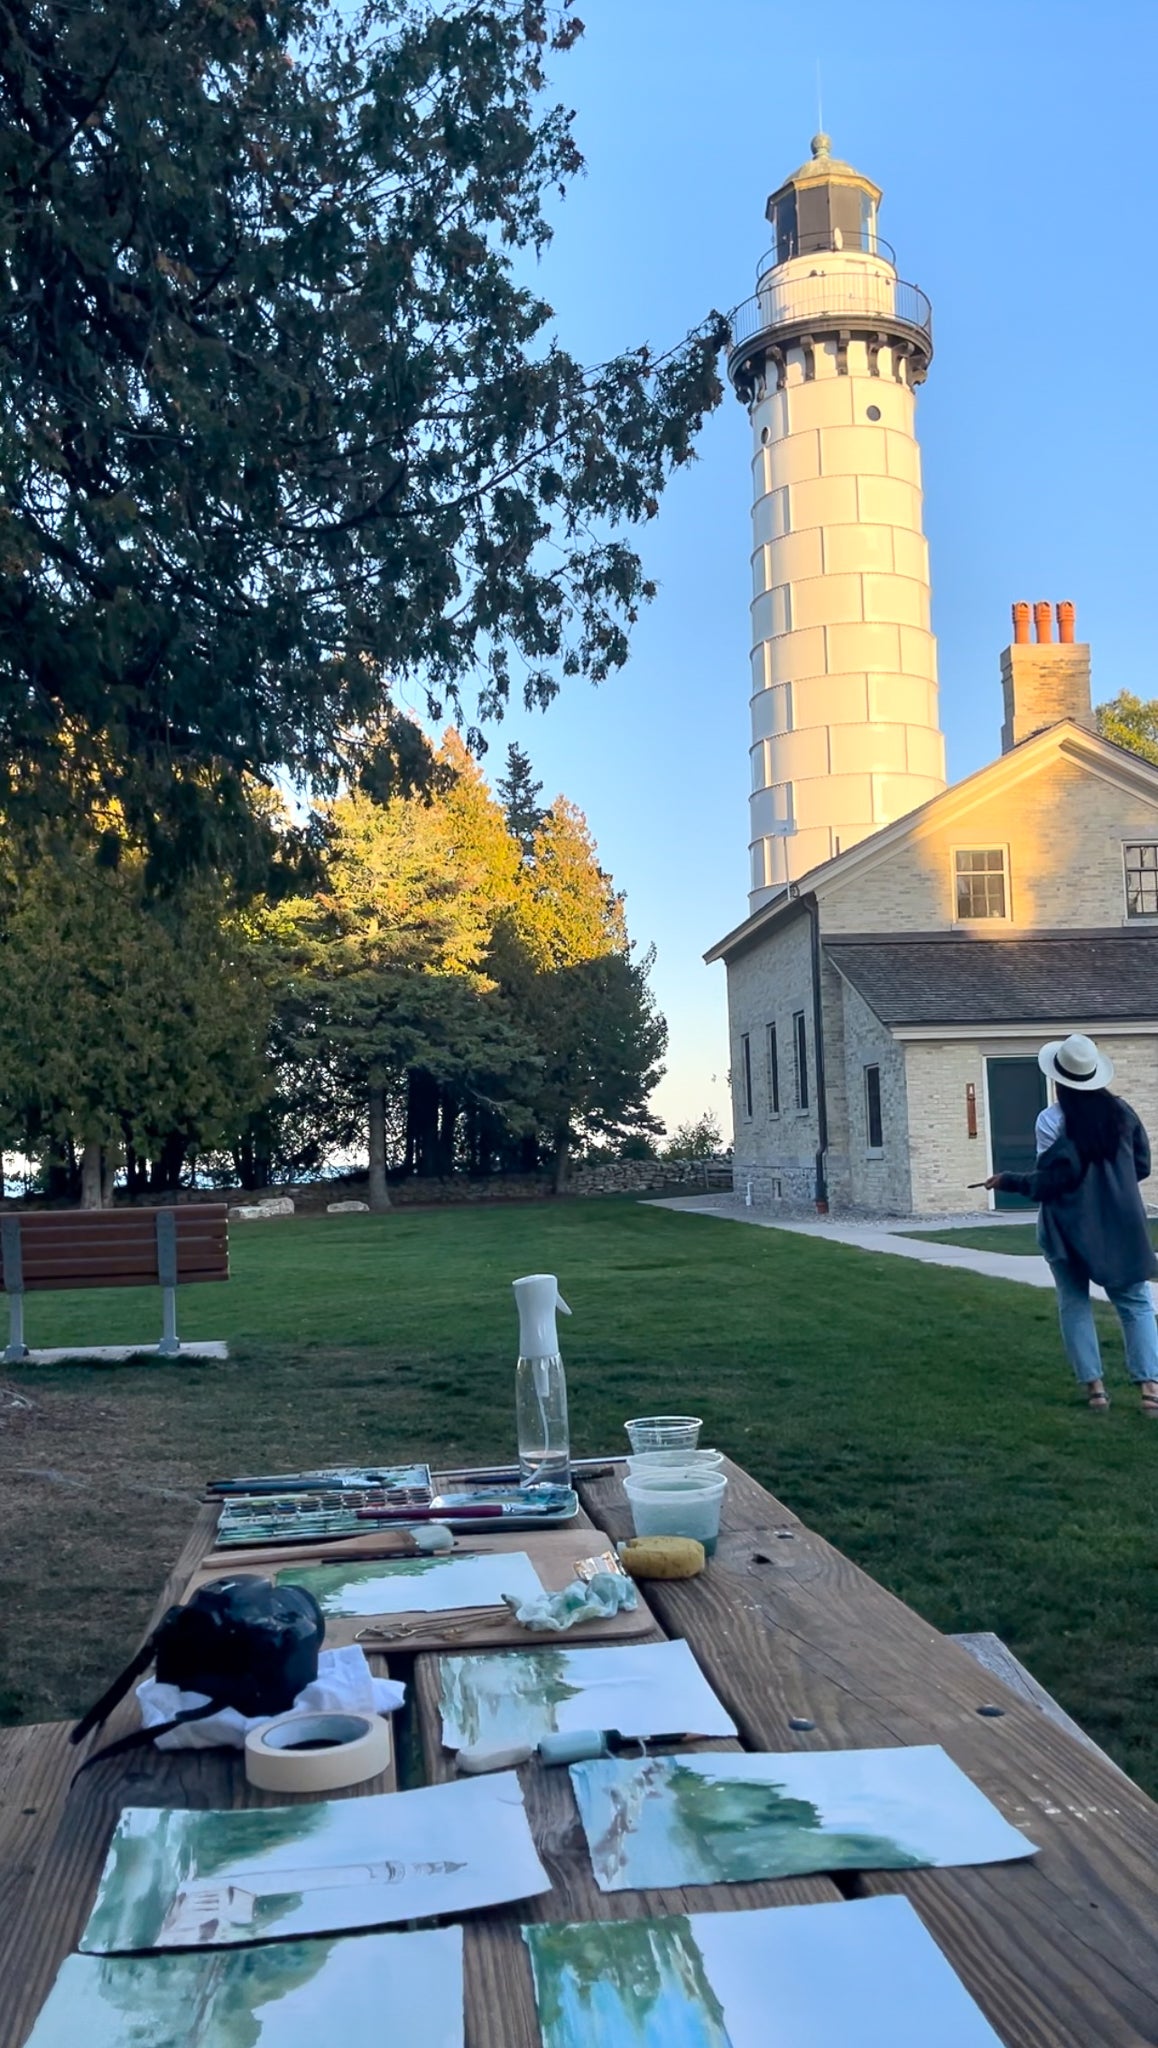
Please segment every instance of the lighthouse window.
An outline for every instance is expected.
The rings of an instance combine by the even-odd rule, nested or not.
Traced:
[[[870,421],[879,422],[882,416],[880,407],[875,405],[870,405],[867,409],[867,417]]]
[[[957,849],[954,854],[956,917],[960,922],[1007,918],[1006,856],[1004,847],[1003,848]]]

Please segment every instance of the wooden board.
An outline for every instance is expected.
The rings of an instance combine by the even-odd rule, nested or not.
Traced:
[[[96,1211],[36,1211],[19,1214],[22,1280],[25,1293],[101,1286],[158,1285],[157,1209]],[[228,1279],[228,1220],[224,1203],[173,1210],[178,1284]],[[4,1286],[0,1252],[0,1290]]]
[[[523,1629],[504,1606],[469,1618],[457,1612],[384,1616],[376,1642],[410,1652],[451,1648],[455,1651],[499,1647],[567,1646],[579,1643],[637,1640],[652,1634],[654,1622],[640,1588],[638,1608],[603,1619],[578,1623],[563,1633]],[[572,1524],[565,1530],[513,1532],[494,1536],[458,1536],[455,1553],[464,1556],[526,1554],[548,1592],[560,1590],[575,1578],[577,1562],[609,1547],[610,1539],[597,1530]],[[218,1553],[198,1566],[181,1596],[184,1600],[199,1586],[232,1571],[270,1576],[268,1557],[242,1567],[234,1557]],[[368,1650],[365,1632],[375,1626],[372,1616],[327,1619],[326,1646],[335,1647],[361,1641]],[[334,1545],[317,1551],[308,1546],[297,1546],[290,1558],[272,1567],[278,1571],[337,1564]],[[373,1546],[354,1555],[366,1562],[374,1557]],[[397,1559],[397,1551],[382,1560],[388,1564]]]
[[[1148,2048],[1158,2037],[1158,1807],[1137,1787],[1015,1694],[817,1535],[738,1468],[730,1463],[721,1542],[707,1573],[692,1582],[650,1584],[649,1597],[662,1627],[685,1638],[736,1723],[744,1748],[773,1750],[939,1742],[1010,1821],[1040,1846],[1033,1861],[971,1869],[869,1874],[836,1880],[847,1896],[899,1892],[908,1897],[1008,2048]],[[615,1534],[627,1534],[630,1516],[617,1478],[580,1486],[584,1506]]]

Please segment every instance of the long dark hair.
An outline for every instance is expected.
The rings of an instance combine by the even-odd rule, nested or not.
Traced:
[[[1066,1136],[1076,1149],[1083,1165],[1107,1161],[1114,1157],[1120,1144],[1125,1124],[1124,1104],[1105,1088],[1090,1090],[1075,1090],[1058,1082],[1057,1097],[1064,1116]]]

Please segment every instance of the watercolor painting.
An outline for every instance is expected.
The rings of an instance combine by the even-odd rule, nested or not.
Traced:
[[[736,1735],[736,1727],[706,1681],[685,1641],[676,1640],[664,1643],[569,1649],[546,1649],[502,1655],[466,1654],[441,1659],[441,1713],[444,1746],[455,1750],[484,1742],[538,1742],[545,1733],[612,1728],[627,1736],[653,1736],[676,1733],[708,1737]]]
[[[550,1886],[534,1847],[516,1774],[507,1772],[404,1792],[250,1810],[202,1811],[126,1808],[118,1820],[81,1950],[90,1953],[226,1946],[279,1938],[375,1927],[457,1913],[536,1895]]]
[[[886,1898],[657,1919],[528,1926],[521,1929],[531,1957],[543,2048],[590,2048],[593,2042],[613,2043],[615,2048],[930,2048],[1001,2048],[1001,2043],[906,1899]]]
[[[417,1612],[440,1613],[475,1607],[502,1607],[506,1594],[520,1602],[540,1596],[544,1590],[539,1576],[525,1552],[497,1554],[458,1554],[330,1564],[301,1568],[286,1566],[275,1575],[278,1585],[293,1584],[308,1589],[327,1618],[392,1616]]]
[[[656,1757],[639,1760],[602,1759],[572,1766],[571,1776],[598,1884],[603,1891],[754,1881],[840,1869],[871,1869],[980,1864],[1031,1856],[1036,1846],[1010,1824],[938,1745],[870,1750]]]
[[[397,2038],[429,2048],[464,2048],[462,1929],[451,1929],[271,1944],[219,1952],[117,1957],[71,1956],[64,1962],[26,2048],[156,2048],[316,2048],[340,2030],[343,2038],[377,2040],[384,2011]]]

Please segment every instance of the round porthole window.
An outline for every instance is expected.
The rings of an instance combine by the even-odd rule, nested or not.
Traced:
[[[770,439],[770,430],[766,425],[761,432],[761,441],[766,446]]]
[[[870,405],[867,409],[867,417],[870,421],[877,422],[881,419],[881,409],[875,405]]]

